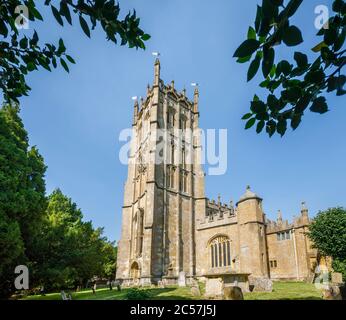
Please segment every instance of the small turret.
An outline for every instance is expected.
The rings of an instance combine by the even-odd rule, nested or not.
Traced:
[[[154,85],[157,86],[159,85],[160,77],[160,62],[158,58],[157,58],[155,62],[155,67],[154,65],[155,72],[154,81]]]
[[[234,209],[234,205],[232,200],[230,200],[229,209],[230,207],[230,215],[234,215],[235,210]]]
[[[194,100],[193,111],[194,113],[198,113],[199,111],[197,110],[199,110],[198,106],[199,102],[199,91],[197,86],[194,91]]]
[[[262,199],[255,193],[251,191],[250,186],[248,186],[244,195],[240,199],[237,204],[237,217],[238,221],[239,243],[241,249],[239,254],[240,260],[240,272],[246,273],[250,273],[255,277],[259,276],[262,277],[268,277],[267,255],[265,229],[265,220],[264,213],[262,209]]]
[[[306,203],[304,202],[302,202],[301,207],[301,215],[304,216],[308,216],[308,210],[306,206]]]
[[[136,98],[134,105],[134,108],[133,121],[134,126],[137,122],[137,121],[139,110],[138,100]]]
[[[278,210],[277,217],[277,222],[278,224],[282,224],[283,220],[282,218],[282,214],[281,210]]]

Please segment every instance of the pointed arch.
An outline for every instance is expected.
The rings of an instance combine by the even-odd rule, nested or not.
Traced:
[[[231,241],[229,237],[227,235],[223,234],[218,234],[214,236],[208,241],[208,243],[207,247],[209,251],[210,261],[210,267],[213,268],[223,267],[227,267],[231,266]]]

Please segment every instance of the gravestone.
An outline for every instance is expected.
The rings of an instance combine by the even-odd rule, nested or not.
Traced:
[[[207,278],[205,290],[205,296],[209,298],[218,299],[222,298],[223,281],[221,277],[216,277],[218,278],[212,277],[214,278]]]
[[[227,286],[225,287],[224,288],[224,297],[223,295],[224,300],[244,300],[244,297],[241,288],[236,286]]]
[[[341,291],[340,293],[340,288],[337,286],[330,286],[327,288],[322,290],[323,299],[326,300],[342,300]]]
[[[165,286],[164,281],[158,281],[158,287],[161,288],[165,288]]]
[[[252,291],[255,292],[272,292],[273,288],[273,282],[269,278],[261,277],[251,277],[250,275],[249,280],[250,288],[252,288]]]
[[[201,296],[201,294],[200,290],[198,286],[192,286],[191,289],[191,295],[195,297],[197,297]]]
[[[342,273],[334,272],[331,275],[331,280],[333,284],[343,284],[343,280]]]
[[[186,276],[184,271],[181,271],[179,274],[178,283],[179,287],[185,287],[186,285]]]

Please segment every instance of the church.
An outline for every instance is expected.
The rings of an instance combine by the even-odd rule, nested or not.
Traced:
[[[160,77],[160,62],[157,58],[154,68],[154,81],[152,86],[148,86],[145,98],[135,102],[133,113],[133,136],[129,153],[128,174],[124,189],[124,201],[122,209],[122,221],[121,238],[118,244],[117,270],[116,277],[123,285],[139,284],[143,285],[156,284],[161,280],[170,285],[178,282],[179,275],[183,272],[188,283],[198,279],[202,280],[206,275],[223,273],[234,274],[246,274],[256,277],[274,279],[307,280],[312,278],[317,261],[317,251],[313,249],[307,234],[310,221],[305,203],[302,203],[301,211],[291,223],[283,219],[280,210],[276,222],[266,218],[262,205],[263,199],[248,187],[237,203],[221,203],[220,198],[215,201],[207,198],[205,194],[205,174],[203,170],[201,158],[201,144],[199,130],[199,89],[195,88],[193,100],[189,100],[185,90],[179,92],[174,88],[174,81],[167,85]],[[161,155],[164,161],[158,161]],[[163,138],[164,143],[157,143]]]

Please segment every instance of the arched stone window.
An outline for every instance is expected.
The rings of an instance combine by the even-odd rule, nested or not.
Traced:
[[[230,239],[226,236],[221,235],[215,237],[209,242],[210,258],[210,264],[212,268],[224,267],[231,266],[231,243]]]
[[[135,233],[136,231],[135,238],[135,245],[136,245],[135,249],[136,255],[137,257],[141,256],[143,248],[144,227],[144,214],[143,210],[140,209],[137,213],[135,217]]]

